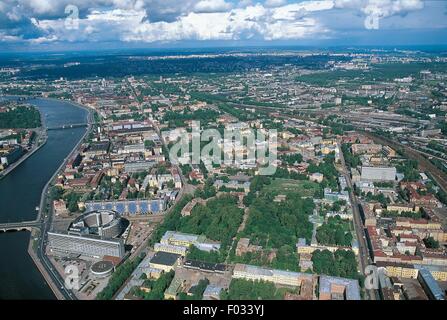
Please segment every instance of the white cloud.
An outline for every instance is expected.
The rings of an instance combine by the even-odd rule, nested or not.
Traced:
[[[197,12],[205,13],[220,12],[224,12],[229,10],[232,8],[232,4],[225,2],[225,0],[200,0],[194,7],[194,11]]]
[[[113,10],[93,10],[83,19],[79,19],[79,30],[67,30],[64,23],[64,19],[50,20],[36,20],[34,24],[52,41],[56,39],[68,41],[84,41],[88,39],[92,41],[111,40],[153,42],[158,41],[197,40],[235,40],[256,38],[268,40],[293,39],[299,39],[321,35],[329,31],[314,18],[306,17],[298,21],[294,18],[299,10],[309,5],[292,5],[276,8],[267,8],[260,4],[220,12],[192,12],[179,18],[173,22],[158,21],[152,22],[148,20],[145,11],[117,9]],[[313,10],[324,10],[324,6],[309,8]]]
[[[62,41],[139,41],[144,42],[190,40],[229,40],[252,39],[269,40],[312,39],[325,38],[329,35],[333,35],[338,25],[345,23],[337,17],[347,17],[342,14],[346,11],[368,15],[375,14],[381,17],[391,17],[422,9],[424,5],[423,0],[312,0],[290,3],[285,0],[247,0],[234,1],[226,0],[11,0],[0,0],[0,41],[18,41],[29,38],[35,43]],[[65,5],[74,3],[80,9],[79,30],[70,30],[65,26]],[[334,20],[325,19],[325,14],[338,14]]]
[[[278,7],[286,4],[288,2],[285,0],[266,0],[264,4],[267,7]]]
[[[356,9],[360,10],[366,15],[376,15],[380,17],[387,17],[399,14],[402,14],[418,10],[424,8],[424,1],[420,0],[335,0],[335,7],[342,9]]]

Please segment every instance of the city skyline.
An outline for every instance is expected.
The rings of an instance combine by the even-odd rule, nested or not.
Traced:
[[[93,44],[105,48],[140,48],[236,46],[308,45],[317,46],[362,45],[423,45],[446,44],[447,34],[447,3],[443,1],[399,0],[320,0],[301,1],[269,0],[264,1],[246,0],[241,1],[221,0],[160,1],[154,0],[100,1],[66,0],[62,1],[40,0],[7,0],[0,5],[0,51],[51,50],[84,50]]]
[[[288,300],[287,306],[301,312],[301,301],[344,300],[360,301],[447,300],[447,1],[399,0],[34,0],[4,0],[0,2],[0,252],[0,300],[178,300],[162,311],[167,315],[224,317],[273,315],[276,310],[268,300]],[[220,300],[219,306],[206,303]]]

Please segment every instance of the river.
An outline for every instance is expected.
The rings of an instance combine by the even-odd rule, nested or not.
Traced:
[[[48,130],[48,139],[46,144],[34,154],[0,181],[0,223],[34,220],[37,216],[35,208],[39,206],[42,189],[67,156],[82,137],[85,132],[86,128],[72,128],[60,130]],[[0,299],[55,299],[54,295],[28,254],[27,249],[30,236],[30,232],[18,232],[16,233],[0,233]],[[27,102],[39,108],[45,119],[45,124],[49,127],[57,127],[67,124],[86,123],[88,112],[69,103],[61,101],[41,99],[34,99]]]

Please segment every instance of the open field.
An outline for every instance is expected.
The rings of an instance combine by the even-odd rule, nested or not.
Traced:
[[[294,193],[298,193],[304,197],[312,197],[318,189],[318,184],[310,181],[306,181],[287,179],[276,179],[271,181],[270,185],[265,186],[264,190],[272,191],[270,192],[280,194]]]

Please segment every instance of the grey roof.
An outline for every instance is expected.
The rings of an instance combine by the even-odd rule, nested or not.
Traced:
[[[203,294],[204,299],[211,297],[219,297],[220,295],[221,290],[222,292],[222,287],[216,286],[209,284],[206,288]]]
[[[419,268],[419,274],[423,279],[423,280],[430,291],[430,293],[434,296],[436,300],[443,300],[445,299],[445,295],[444,293],[437,282],[434,278],[429,270],[425,268],[421,268],[420,270]]]
[[[173,266],[176,262],[179,259],[180,255],[166,252],[160,251],[156,253],[150,261],[150,263],[159,264],[169,266]]]
[[[345,286],[345,292],[346,300],[361,300],[360,293],[360,289],[359,285],[358,280],[344,278],[327,276],[322,274],[320,277],[320,292],[329,293],[331,292],[331,285],[334,284]]]

